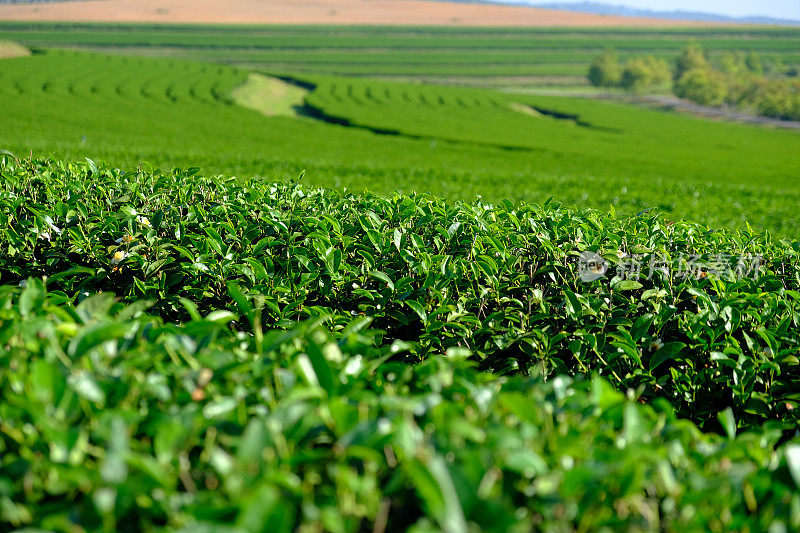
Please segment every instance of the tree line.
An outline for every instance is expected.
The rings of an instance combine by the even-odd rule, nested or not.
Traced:
[[[589,82],[595,87],[620,88],[637,95],[670,84],[672,92],[677,96],[703,105],[748,110],[763,116],[786,120],[800,120],[800,80],[796,69],[786,69],[780,61],[765,63],[756,52],[726,52],[712,62],[707,51],[697,44],[692,43],[685,47],[671,65],[665,60],[651,56],[632,58],[622,65],[614,49],[607,50],[592,61],[588,74]]]

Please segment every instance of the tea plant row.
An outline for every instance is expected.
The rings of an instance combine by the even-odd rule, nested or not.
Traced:
[[[695,224],[669,221],[657,216],[622,217],[528,204],[449,203],[430,196],[390,196],[360,195],[264,181],[194,175],[195,170],[158,173],[113,170],[90,162],[19,161],[7,156],[0,167],[2,198],[0,206],[0,280],[22,284],[30,277],[47,278],[49,287],[79,299],[97,292],[111,292],[129,303],[147,299],[162,319],[177,322],[199,313],[226,310],[238,313],[241,330],[295,327],[298,322],[326,317],[327,326],[339,331],[355,317],[382,333],[378,344],[394,346],[394,361],[416,362],[449,349],[468,350],[482,369],[498,373],[542,376],[602,374],[620,391],[632,390],[644,400],[666,399],[679,414],[718,431],[717,414],[730,408],[741,429],[770,423],[792,435],[798,420],[800,288],[798,245],[772,241],[768,235],[745,231],[712,231]],[[581,254],[597,254],[611,266],[607,276],[588,283],[581,281]],[[715,272],[710,264],[722,255],[759,260],[744,276]],[[615,266],[634,260],[661,265],[651,273],[625,275]],[[683,268],[690,257],[699,257],[700,269],[687,276]]]
[[[705,435],[661,402],[645,407],[614,391],[603,378],[574,382],[568,378],[501,377],[478,372],[459,348],[436,353],[414,366],[392,360],[395,349],[358,317],[332,333],[321,318],[282,330],[235,332],[226,325],[237,316],[223,309],[200,315],[189,301],[183,303],[193,318],[175,326],[145,312],[147,302],[118,303],[110,293],[94,294],[73,305],[71,296],[31,277],[25,287],[0,286],[0,524],[4,528],[64,530],[294,531],[299,529],[335,531],[561,531],[611,529],[654,531],[785,531],[800,528],[800,446],[791,443],[775,450],[780,431],[754,431],[737,437],[730,409],[721,415],[727,436]]]

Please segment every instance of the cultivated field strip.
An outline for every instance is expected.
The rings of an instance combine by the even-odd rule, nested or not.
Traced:
[[[228,92],[242,81],[242,74],[223,67],[183,62],[176,63],[166,62],[163,69],[153,69],[152,60],[124,57],[96,56],[67,52],[54,52],[50,61],[31,62],[21,75],[5,75],[2,91],[14,90],[19,96],[29,97],[34,96],[54,99],[73,98],[76,102],[113,99],[116,105],[136,105],[138,100],[144,99],[157,104],[172,104],[184,102],[193,102],[201,104],[221,101]],[[69,68],[55,77],[51,69],[52,59],[79,58]],[[109,79],[102,65],[113,63],[124,70],[121,77]],[[172,75],[164,76],[165,70]]]
[[[792,133],[745,129],[738,125],[710,123],[651,110],[629,108],[616,103],[558,97],[512,95],[491,91],[430,85],[337,78],[302,78],[316,83],[316,89],[307,98],[307,104],[321,114],[380,132],[390,132],[417,137],[481,144],[514,150],[528,150],[534,153],[546,152],[558,145],[563,153],[579,158],[600,157],[614,149],[621,158],[630,156],[632,164],[641,163],[654,153],[669,154],[679,166],[684,145],[676,140],[674,135],[703,148],[704,157],[730,169],[730,159],[742,156],[703,136],[710,134],[714,140],[720,135],[741,146],[760,147],[759,161],[769,152],[766,163],[774,172],[770,177],[773,184],[791,185],[794,179],[791,172],[777,170],[773,162],[787,156],[794,161],[798,156],[773,150],[767,138],[785,133],[788,139],[800,140]],[[743,184],[752,179],[752,173],[743,178]]]
[[[567,77],[570,84],[581,83],[587,64],[605,48],[614,47],[623,60],[648,53],[667,59],[674,57],[689,40],[697,41],[715,55],[727,50],[747,49],[757,51],[767,61],[782,61],[787,67],[800,66],[800,30],[788,28],[739,28],[708,30],[645,30],[611,29],[576,32],[572,29],[490,30],[479,32],[471,30],[405,28],[407,29],[326,27],[287,28],[271,27],[237,29],[222,27],[193,26],[181,27],[22,24],[0,23],[0,36],[34,47],[61,47],[90,49],[115,53],[164,55],[249,66],[276,72],[297,72],[336,75],[400,77],[441,77],[468,76],[476,78],[509,77]]]

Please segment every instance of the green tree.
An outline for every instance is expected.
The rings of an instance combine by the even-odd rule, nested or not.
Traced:
[[[788,83],[775,82],[768,85],[764,90],[760,92],[756,101],[756,107],[758,111],[762,115],[784,120],[800,120],[800,90]]]
[[[645,89],[652,85],[653,79],[653,73],[649,64],[645,58],[636,58],[628,61],[622,73],[621,86],[627,91],[638,94],[644,92]]]
[[[800,92],[795,92],[792,99],[792,103],[790,111],[789,120],[800,121]]]
[[[781,76],[790,77],[791,75],[790,70],[784,63],[780,57],[776,57],[764,60],[763,65],[764,73],[768,75],[775,76]]]
[[[588,79],[593,86],[598,87],[615,87],[619,86],[621,79],[621,70],[616,53],[612,50],[608,50],[593,60],[589,68]]]
[[[654,86],[664,84],[670,80],[670,71],[667,62],[650,55],[643,58],[635,58],[628,61],[623,70],[620,85],[629,92],[639,94]]]
[[[746,63],[746,58],[743,52],[739,51],[733,52],[727,51],[724,52],[719,61],[720,71],[726,74],[734,76],[740,76],[748,72],[748,69]]]
[[[673,75],[673,81],[676,82],[682,78],[688,72],[694,70],[707,70],[711,68],[706,57],[705,52],[701,46],[695,42],[691,42],[683,49],[677,59]]]
[[[708,68],[702,69],[698,68],[685,72],[683,75],[676,83],[674,87],[674,92],[678,97],[687,99],[703,105],[714,106],[720,106],[725,102],[728,95],[728,90],[726,85],[720,74]]]
[[[652,55],[645,56],[645,61],[650,69],[652,77],[651,81],[652,85],[660,85],[669,82],[671,78],[671,71],[668,62],[662,59],[657,58]]]
[[[750,51],[747,55],[745,59],[745,64],[749,72],[759,75],[763,74],[764,68],[761,60],[759,55],[754,51]]]
[[[730,76],[727,81],[728,91],[726,98],[726,104],[734,107],[745,108],[752,102],[758,90],[760,84],[759,80],[749,80],[738,77]]]

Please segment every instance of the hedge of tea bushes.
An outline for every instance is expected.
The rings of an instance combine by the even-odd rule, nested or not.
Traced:
[[[776,242],[767,234],[712,229],[647,212],[634,217],[527,204],[449,203],[428,195],[386,196],[307,188],[300,184],[201,176],[196,169],[165,171],[111,169],[90,161],[76,163],[3,157],[0,167],[0,281],[11,284],[47,277],[48,286],[78,300],[98,292],[113,292],[124,302],[151,301],[150,312],[173,324],[213,311],[235,311],[238,330],[292,329],[297,323],[328,316],[335,332],[355,318],[370,322],[381,346],[396,346],[391,361],[415,363],[450,349],[466,349],[482,371],[543,377],[602,375],[619,391],[631,391],[643,401],[667,400],[679,415],[722,434],[718,414],[730,408],[739,430],[774,422],[789,439],[796,432],[800,400],[797,332],[800,300],[798,243]],[[609,267],[608,276],[581,282],[582,253],[597,254]],[[711,268],[720,257],[741,258],[747,268],[740,277]],[[659,267],[638,276],[613,275],[634,260]]]
[[[147,312],[147,302],[122,303],[108,293],[90,295],[74,306],[70,296],[31,277],[25,286],[0,286],[0,524],[3,529],[70,531],[116,530],[255,531],[575,531],[790,531],[800,527],[800,445],[791,442],[775,449],[779,429],[751,430],[735,437],[736,423],[730,409],[719,416],[727,435],[704,434],[691,422],[679,418],[664,399],[647,406],[624,396],[599,375],[578,382],[566,377],[549,380],[519,375],[505,377],[477,370],[468,353],[455,347],[413,365],[392,359],[400,340],[388,345],[361,317],[335,328],[336,320],[322,318],[283,329],[243,332],[229,327],[236,316],[228,310],[200,313],[187,302],[192,318],[175,325]]]

